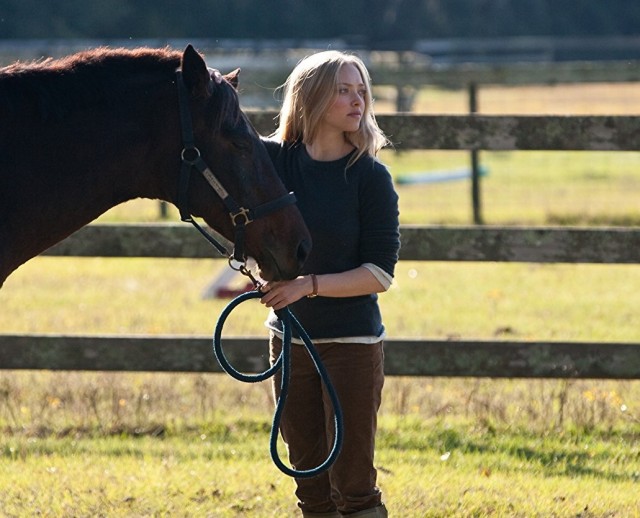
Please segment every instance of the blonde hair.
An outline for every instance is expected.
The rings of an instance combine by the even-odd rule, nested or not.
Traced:
[[[359,57],[337,51],[325,51],[308,56],[300,61],[280,88],[284,89],[284,98],[279,116],[278,127],[272,136],[286,142],[300,141],[304,143],[312,143],[317,135],[320,121],[337,96],[338,73],[343,65],[350,64],[356,67],[360,73],[366,90],[364,110],[359,129],[353,132],[345,132],[345,137],[358,151],[350,158],[347,168],[365,154],[375,157],[381,148],[390,143],[378,125],[373,110],[373,100],[371,92],[371,81],[367,68]]]

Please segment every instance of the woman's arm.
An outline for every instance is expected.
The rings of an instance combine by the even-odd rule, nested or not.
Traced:
[[[387,290],[366,267],[361,266],[354,269],[339,273],[316,275],[318,296],[329,297],[350,297],[382,292]],[[305,275],[289,281],[268,282],[261,288],[265,295],[260,299],[264,305],[277,310],[283,308],[312,293],[313,289],[313,283],[310,275]]]

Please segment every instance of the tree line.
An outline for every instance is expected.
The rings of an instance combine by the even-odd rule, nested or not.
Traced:
[[[190,38],[261,39],[325,39],[338,38],[370,48],[391,47],[420,39],[451,38],[491,38],[522,35],[533,36],[601,36],[638,34],[640,26],[640,2],[625,0],[310,0],[101,0],[0,0],[0,38]]]

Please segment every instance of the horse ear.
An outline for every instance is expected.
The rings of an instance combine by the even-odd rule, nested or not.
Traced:
[[[223,76],[236,90],[238,88],[239,80],[240,68],[238,68],[233,71]]]
[[[181,65],[182,74],[186,87],[193,96],[200,97],[205,97],[209,95],[211,91],[210,82],[211,78],[205,62],[201,55],[189,44],[184,51],[182,58]]]

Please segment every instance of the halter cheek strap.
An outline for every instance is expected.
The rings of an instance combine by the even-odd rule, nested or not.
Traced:
[[[234,227],[234,248],[232,256],[234,260],[243,264],[246,260],[244,252],[244,242],[246,226],[253,221],[296,202],[296,197],[292,192],[252,209],[248,209],[239,205],[230,195],[202,158],[200,151],[195,144],[191,115],[189,109],[188,94],[180,69],[176,73],[176,80],[178,91],[183,148],[181,155],[181,169],[178,190],[178,207],[182,221],[191,222],[205,238],[223,255],[230,255],[223,245],[207,232],[193,219],[188,206],[188,192],[192,170],[196,169],[214,190],[223,203],[228,212]]]

